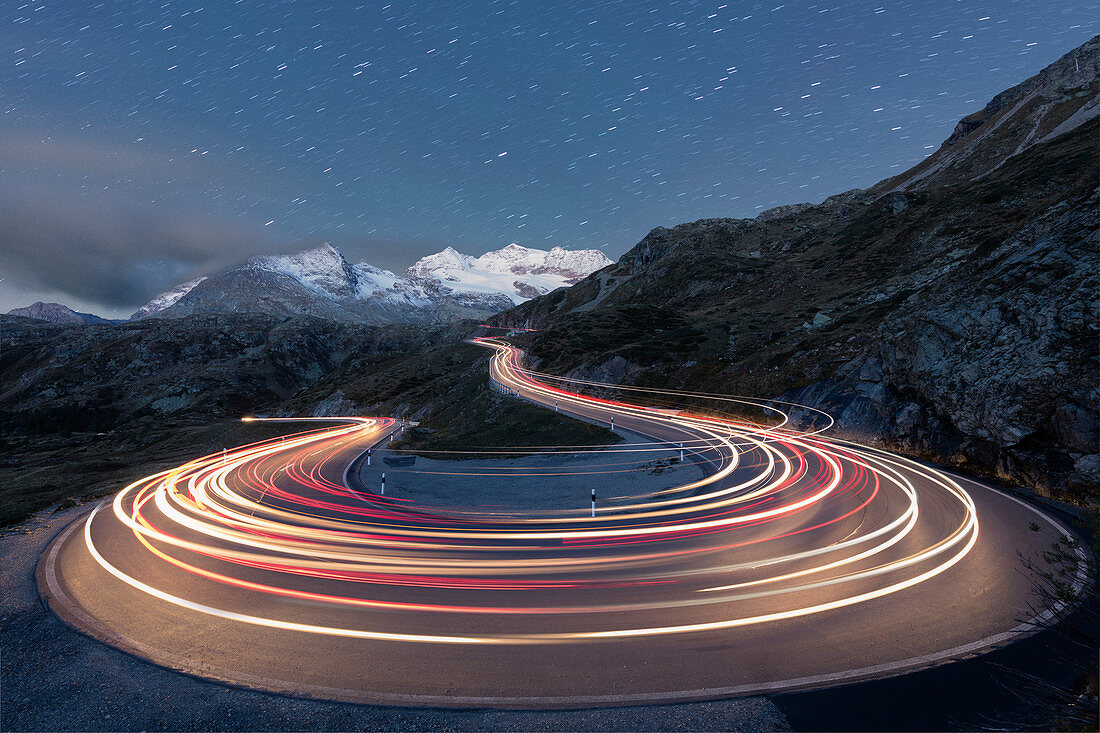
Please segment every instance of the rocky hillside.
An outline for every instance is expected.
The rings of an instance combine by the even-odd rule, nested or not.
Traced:
[[[999,95],[982,112],[965,119],[937,153],[907,172],[867,190],[849,191],[818,204],[781,207],[750,220],[714,219],[654,230],[615,265],[601,270],[570,289],[542,296],[494,318],[493,324],[538,328],[528,347],[542,369],[615,381],[779,397],[826,408],[837,418],[841,433],[1047,489],[1094,493],[1099,483],[1098,376],[1097,99],[1100,43],[1095,38],[1033,78]]]
[[[459,340],[472,324],[370,327],[307,317],[281,318],[262,315],[206,316],[183,319],[150,319],[118,325],[55,324],[21,317],[0,317],[0,526],[17,520],[51,503],[112,493],[140,477],[213,451],[303,429],[300,424],[240,423],[245,414],[322,415],[340,414],[385,415],[402,412],[405,394],[446,394],[452,381],[484,355],[461,353]],[[354,404],[344,398],[344,388],[359,401]],[[353,393],[347,385],[360,380]]]
[[[141,422],[150,428],[163,421],[199,420],[275,410],[287,399],[344,366],[362,371],[387,359],[426,353],[439,344],[452,344],[468,326],[404,327],[375,328],[304,317],[285,319],[262,315],[205,316],[183,320],[155,319],[110,326],[73,326],[0,315],[0,410],[7,435],[128,429]]]
[[[54,502],[109,494],[142,476],[215,450],[303,429],[302,424],[240,423],[241,415],[316,416],[351,415],[397,415],[423,421],[416,436],[421,443],[437,447],[450,433],[438,431],[440,421],[474,442],[543,445],[559,439],[570,444],[606,443],[614,437],[583,423],[552,415],[548,421],[531,420],[537,409],[489,391],[484,349],[461,342],[477,323],[364,326],[302,316],[287,318],[253,314],[229,316],[198,315],[184,319],[153,319],[108,326],[55,324],[15,316],[0,316],[0,506],[0,527]],[[477,402],[473,411],[466,409],[467,399]]]

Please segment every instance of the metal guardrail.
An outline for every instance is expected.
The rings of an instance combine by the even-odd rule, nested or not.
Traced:
[[[490,372],[490,385],[493,390],[498,393],[507,396],[518,397],[518,395],[515,391],[496,380],[491,371]]]

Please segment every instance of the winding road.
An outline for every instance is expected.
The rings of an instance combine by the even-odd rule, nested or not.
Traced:
[[[602,450],[622,466],[663,446],[669,461],[695,460],[707,475],[678,486],[616,497],[594,477],[597,503],[550,511],[425,505],[363,486],[349,469],[368,447],[381,447],[402,425],[389,418],[319,418],[309,431],[208,456],[135,482],[62,532],[38,563],[39,586],[50,607],[69,624],[101,640],[174,670],[259,689],[347,701],[428,706],[573,707],[716,698],[835,684],[901,673],[979,653],[1025,634],[1037,613],[1048,618],[1062,610],[1033,608],[1032,583],[1018,556],[1037,557],[1066,531],[1055,519],[995,489],[885,452],[790,428],[779,405],[708,395],[761,422],[652,406],[691,394],[638,389],[637,400],[610,399],[607,385],[567,381],[522,368],[522,353],[500,339],[474,341],[492,350],[490,377],[499,388],[546,407],[613,427],[627,438]]]

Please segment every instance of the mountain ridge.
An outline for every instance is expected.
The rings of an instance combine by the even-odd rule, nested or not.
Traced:
[[[512,245],[476,258],[459,253],[451,247],[420,259],[401,276],[366,263],[350,264],[335,247],[327,242],[318,247],[293,254],[254,257],[240,266],[201,281],[159,311],[146,307],[146,316],[183,317],[201,312],[258,312],[287,315],[313,315],[334,320],[374,324],[447,321],[462,318],[482,318],[587,275],[595,265],[605,266],[611,262],[599,252],[599,259],[586,250],[563,256],[559,247],[548,252]],[[533,276],[526,268],[511,269],[506,263],[521,251],[525,262],[539,260],[543,272]],[[555,267],[544,264],[552,254],[560,264]],[[237,271],[250,273],[249,277],[236,277]]]
[[[264,313],[283,316],[308,315],[344,322],[369,324],[446,322],[465,318],[480,319],[557,288],[573,284],[595,270],[613,263],[598,250],[566,250],[557,246],[549,251],[523,247],[515,243],[477,257],[463,254],[451,247],[420,259],[400,275],[364,262],[351,264],[328,242],[316,247],[287,255],[259,255],[231,268],[185,282],[154,297],[130,316],[130,321],[153,317],[180,318],[203,313]],[[26,308],[14,309],[10,314],[65,323],[118,323],[90,314],[79,314],[63,305],[38,303]]]
[[[79,312],[62,304],[51,302],[38,301],[29,306],[12,309],[6,314],[56,323],[89,324],[105,324],[120,323],[121,321],[106,319],[94,314]]]
[[[983,109],[963,118],[937,151],[916,166],[873,187],[877,191],[903,191],[926,185],[957,184],[974,180],[1035,145],[1072,130],[1097,116],[1100,111],[1100,37],[1096,36],[1077,48],[1070,51],[1032,77],[994,96]]]

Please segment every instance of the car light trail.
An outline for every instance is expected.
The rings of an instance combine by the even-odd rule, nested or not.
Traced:
[[[116,496],[109,511],[94,511],[84,526],[84,544],[97,565],[132,588],[166,603],[234,623],[323,635],[386,641],[447,644],[542,645],[706,632],[774,622],[832,611],[904,591],[947,571],[964,558],[978,539],[978,519],[973,499],[952,478],[902,457],[792,429],[779,403],[565,380],[522,368],[522,353],[499,339],[482,338],[475,342],[492,349],[491,378],[517,395],[585,418],[611,422],[657,441],[608,445],[584,470],[495,467],[453,473],[502,482],[518,476],[609,475],[637,471],[646,453],[683,450],[709,469],[703,478],[600,503],[592,517],[587,506],[555,511],[488,510],[434,506],[346,485],[344,468],[361,452],[399,427],[389,418],[327,418],[325,427],[204,457],[133,483]],[[655,408],[571,391],[577,387],[638,394],[651,401],[684,396],[760,410],[774,418],[770,424],[670,408]],[[117,522],[134,539],[126,556],[96,543],[94,530],[105,522]],[[193,579],[168,591],[158,579],[171,571]],[[264,600],[262,613],[246,613],[237,593]],[[489,456],[529,451],[489,446],[470,453]],[[925,519],[920,507],[928,500],[940,507],[935,521]]]

